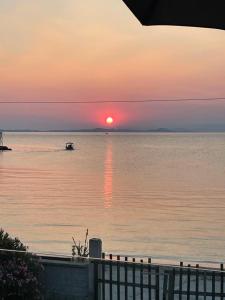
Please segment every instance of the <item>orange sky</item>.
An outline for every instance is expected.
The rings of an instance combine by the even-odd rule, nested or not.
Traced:
[[[73,1],[69,0],[41,0],[37,1],[21,0],[2,0],[0,4],[0,100],[7,100],[81,100],[93,100],[163,98],[214,97],[225,96],[225,32],[220,30],[173,27],[142,27],[128,10],[121,0],[106,1],[100,0]],[[225,104],[197,104],[193,104],[91,105],[68,106],[58,105],[54,106],[0,105],[0,128],[67,128],[98,127],[107,114],[113,114],[118,127],[128,127],[151,128],[168,126],[177,128],[205,126],[225,126]]]

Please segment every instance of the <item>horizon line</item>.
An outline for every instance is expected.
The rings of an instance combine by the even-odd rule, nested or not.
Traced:
[[[111,128],[98,128],[78,129],[4,129],[0,128],[0,132],[4,133],[5,132],[31,132],[29,133],[36,132],[82,132],[88,132],[99,133],[104,132],[102,133],[109,132],[115,133],[118,132],[141,132],[145,133],[143,132],[149,133],[153,132],[160,133],[200,133],[221,133],[225,132],[225,128],[223,129],[194,129],[184,129],[186,128],[180,129],[161,128],[153,129],[134,129],[136,128],[129,129],[123,128],[119,129]]]

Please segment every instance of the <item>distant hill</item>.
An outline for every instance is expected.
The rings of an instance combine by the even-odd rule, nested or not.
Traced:
[[[91,128],[89,129],[76,129],[58,130],[40,130],[22,129],[0,129],[0,131],[5,132],[141,132],[176,132],[172,130],[167,128],[149,129],[135,129],[117,128]]]
[[[45,130],[25,129],[0,129],[0,132],[28,132],[26,133],[38,132],[85,132],[89,133],[93,132],[100,133],[113,132],[118,133],[116,132],[133,133],[152,133],[158,133],[188,133],[215,132],[222,132],[220,133],[225,132],[225,128],[224,130],[205,130],[195,129],[195,130],[180,128],[173,129],[165,128],[161,127],[163,128],[151,129],[138,129],[132,128],[134,129],[120,128],[99,128],[79,129],[69,129],[63,130],[59,129],[51,130]]]

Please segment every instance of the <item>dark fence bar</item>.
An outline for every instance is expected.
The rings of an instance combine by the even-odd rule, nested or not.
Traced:
[[[183,265],[183,262],[180,262],[180,267],[179,272],[180,270],[179,275],[179,300],[182,300],[182,296],[183,284],[183,267],[182,269]]]
[[[198,270],[199,266],[197,263],[196,268],[196,274],[195,278],[196,284],[196,300],[200,299],[199,298],[199,274]]]
[[[149,287],[148,288],[148,292],[149,300],[152,300],[152,288],[151,290],[152,282],[152,277],[151,262],[151,258],[149,258],[148,261],[148,283]]]
[[[155,292],[155,296],[156,300],[159,300],[160,298],[160,292],[159,294],[160,290],[160,282],[159,271],[159,267],[157,266],[155,270],[155,277],[156,281]]]
[[[205,270],[204,275],[204,300],[206,300],[206,294],[207,288],[206,284],[207,278],[207,274]]]
[[[105,277],[105,254],[103,254],[102,257],[103,258],[102,261],[102,281],[103,279],[102,286],[102,298],[105,299],[105,283],[104,285]]]
[[[117,299],[120,300],[120,265],[119,260],[120,262],[120,256],[117,256],[117,262],[118,260],[117,265],[117,284],[118,282],[117,287]]]
[[[136,271],[135,268],[135,258],[132,259],[133,263],[133,269],[132,267],[133,271],[132,269],[133,273],[133,298],[135,299],[136,294],[136,290],[135,283],[136,283],[135,276]]]
[[[125,279],[125,300],[128,300],[128,284],[127,286],[128,282],[128,269],[127,267],[128,257],[125,257],[125,262],[126,262],[124,266],[124,270],[125,274],[124,273]]]
[[[190,283],[191,277],[190,279],[191,275],[190,270],[190,265],[188,265],[187,278],[188,276],[187,281],[188,279],[187,284],[187,300],[190,300],[190,285],[191,281]]]
[[[221,295],[221,300],[223,300],[224,299],[222,295],[224,292],[224,272],[223,274],[224,269],[224,265],[222,264],[220,265],[221,275],[220,285]]]
[[[144,294],[143,286],[144,276],[143,272],[144,272],[143,264],[143,260],[139,261],[141,262],[140,273],[140,296],[141,300],[143,300]]]
[[[112,287],[113,287],[112,278],[112,271],[113,265],[112,258],[112,254],[110,254],[110,261],[111,259],[110,263],[109,267],[110,265],[110,300],[114,299],[113,298]],[[104,282],[103,283],[104,285]]]

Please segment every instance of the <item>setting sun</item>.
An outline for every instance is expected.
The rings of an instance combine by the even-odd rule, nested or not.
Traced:
[[[113,124],[114,120],[111,116],[110,116],[106,118],[106,124],[109,125]]]

